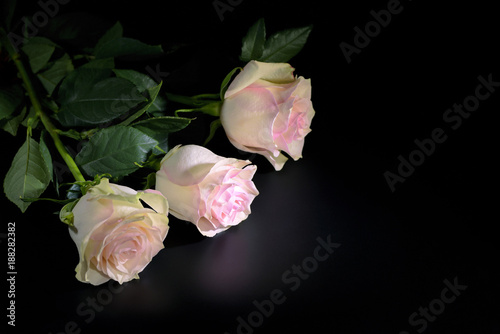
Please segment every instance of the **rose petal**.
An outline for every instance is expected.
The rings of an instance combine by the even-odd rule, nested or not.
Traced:
[[[200,200],[199,190],[197,185],[185,186],[181,186],[176,183],[171,182],[164,171],[163,166],[162,169],[156,173],[156,189],[162,193],[165,197],[169,199],[169,212],[177,218],[183,220],[192,221],[196,221],[200,218],[197,212],[193,212],[193,208],[198,208]]]
[[[294,88],[293,96],[295,96],[306,99],[311,100],[311,92],[312,88],[311,83],[311,79],[306,79],[302,76],[297,78],[296,83],[295,90]]]
[[[167,215],[168,213],[168,203],[167,199],[160,191],[149,189],[148,189],[143,192],[141,192],[141,196],[140,199],[141,199],[152,208],[157,212],[163,214]]]
[[[223,226],[219,227],[215,227],[209,220],[203,217],[201,217],[197,223],[196,225],[201,234],[208,237],[212,237],[219,233],[224,231],[227,230],[230,226],[225,227]]]
[[[82,279],[79,279],[80,281],[85,282],[91,283],[91,284],[96,286],[104,283],[110,280],[110,277],[108,276],[103,275],[103,274],[92,267],[91,267],[87,269],[89,270],[85,270]],[[121,281],[120,284],[122,283]]]
[[[236,76],[229,86],[225,94],[225,99],[240,91],[260,79],[276,83],[287,83],[294,80],[293,72],[294,70],[288,63],[268,63],[251,60],[243,69],[243,71]]]
[[[162,159],[160,172],[166,175],[170,181],[178,185],[187,186],[199,183],[208,173],[214,164],[223,158],[214,154],[209,150],[203,147],[195,145],[187,145],[183,146],[176,146],[174,153],[167,155]]]
[[[277,149],[274,144],[272,133],[272,125],[279,112],[278,106],[272,94],[265,89],[254,88],[245,90],[236,95],[235,98],[230,98],[224,101],[221,112],[220,120],[228,138],[233,142],[238,142],[241,147],[251,147],[265,149],[278,155]]]

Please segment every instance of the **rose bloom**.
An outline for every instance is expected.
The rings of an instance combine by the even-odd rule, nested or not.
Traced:
[[[287,159],[281,151],[285,152],[295,160],[301,159],[305,136],[311,131],[310,125],[315,113],[311,100],[311,80],[293,76],[294,69],[287,63],[265,63],[251,60],[234,79],[227,89],[221,111],[220,120],[230,142],[237,148],[244,151],[261,154],[269,160],[276,170],[281,170]]]
[[[138,192],[130,188],[110,183],[108,179],[103,178],[99,184],[89,189],[85,195],[81,197],[72,211],[74,218],[74,227],[70,227],[70,235],[78,248],[80,261],[76,268],[76,276],[79,281],[96,285],[102,284],[110,279],[116,280],[121,284],[136,278],[158,252],[164,247],[163,242],[169,229],[167,216],[168,210],[168,204],[166,198],[160,193],[154,190],[147,190],[143,192]],[[151,208],[145,208],[141,201],[147,204]]]
[[[250,205],[258,193],[252,179],[257,167],[250,162],[231,158],[226,158],[216,155],[206,148],[195,145],[188,145],[184,146],[178,145],[169,151],[161,161],[161,167],[156,176],[156,188],[169,199],[170,213],[179,219],[189,221],[196,225],[201,234],[211,237],[246,219],[251,212]]]

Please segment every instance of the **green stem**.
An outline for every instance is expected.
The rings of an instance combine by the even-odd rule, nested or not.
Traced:
[[[186,105],[192,106],[196,106],[198,105],[195,100],[191,97],[174,94],[170,93],[166,93],[166,96],[169,101],[175,102]]]
[[[182,104],[191,106],[195,107],[199,107],[216,101],[220,98],[218,94],[201,94],[190,97],[191,96],[186,96],[169,93],[165,93],[168,100]]]
[[[205,104],[198,108],[188,109],[179,109],[174,112],[175,116],[179,117],[178,113],[183,112],[201,112],[208,115],[218,117],[220,117],[220,113],[222,105],[222,104],[221,100],[217,102],[213,102]]]
[[[199,110],[197,109],[179,109],[174,112],[175,117],[180,117],[178,113],[185,112],[195,112]]]
[[[56,128],[53,124],[48,116],[43,112],[42,107],[25,67],[20,58],[20,54],[14,50],[7,37],[6,38],[5,30],[1,29],[0,33],[2,44],[7,50],[10,56],[17,68],[29,97],[37,116],[39,117],[47,131],[48,131],[54,142],[56,148],[69,168],[76,181],[86,181],[73,159],[63,144],[59,136]]]
[[[86,180],[80,171],[74,160],[65,147],[62,142],[57,132],[57,130],[46,114],[41,110],[36,111],[40,118],[43,124],[51,136],[58,151],[65,162],[76,181],[86,181]]]
[[[209,99],[216,100],[220,99],[220,95],[218,94],[201,94],[193,96],[194,99]]]

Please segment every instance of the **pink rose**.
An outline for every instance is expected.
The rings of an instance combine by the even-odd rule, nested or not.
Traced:
[[[103,178],[98,185],[89,189],[85,195],[81,197],[72,211],[74,227],[70,227],[70,236],[77,245],[80,258],[79,263],[76,268],[76,276],[79,281],[99,285],[111,279],[116,280],[121,284],[138,277],[139,273],[145,268],[156,254],[164,247],[163,242],[169,229],[167,216],[168,210],[168,204],[166,198],[160,193],[154,190],[147,190],[143,192],[138,192],[130,188],[110,183],[108,179]],[[144,208],[141,200],[144,202],[152,208]]]
[[[196,225],[201,234],[211,237],[218,233],[238,224],[247,218],[251,211],[249,206],[259,193],[251,180],[256,170],[256,166],[252,165],[250,161],[245,161],[232,158],[226,158],[216,155],[206,148],[195,145],[177,146],[169,151],[161,162],[161,167],[156,176],[156,189],[169,198],[170,212],[179,219],[189,221]]]
[[[281,170],[287,159],[281,152],[282,150],[295,160],[301,159],[305,136],[311,131],[310,125],[315,113],[311,101],[311,80],[293,76],[293,67],[285,63],[265,63],[251,60],[234,79],[226,91],[220,117],[222,124],[231,143],[238,149],[263,155],[270,161],[276,170]]]

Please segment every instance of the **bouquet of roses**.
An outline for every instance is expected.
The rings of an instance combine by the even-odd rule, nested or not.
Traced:
[[[250,161],[221,156],[203,146],[185,142],[170,148],[169,135],[180,131],[187,132],[195,118],[186,116],[204,114],[210,120],[205,146],[222,126],[228,141],[239,150],[264,156],[276,170],[281,170],[288,158],[299,159],[314,113],[311,101],[311,80],[296,75],[288,61],[303,48],[311,31],[311,26],[282,30],[266,38],[264,19],[256,21],[242,40],[240,59],[242,66],[232,70],[223,78],[218,92],[188,96],[162,90],[161,76],[154,77],[131,68],[117,68],[116,63],[125,64],[138,60],[145,61],[164,55],[161,45],[148,45],[136,39],[125,37],[122,25],[118,22],[108,27],[92,46],[79,49],[68,45],[68,41],[37,29],[37,17],[24,18],[14,25],[14,1],[7,1],[10,6],[0,15],[0,128],[14,136],[25,136],[25,141],[13,158],[3,184],[6,197],[24,213],[33,202],[47,200],[60,203],[59,219],[68,226],[79,253],[76,275],[78,280],[97,285],[112,279],[121,283],[133,280],[162,248],[169,229],[168,214],[194,224],[202,235],[210,237],[244,221],[251,212],[251,203],[259,193],[252,179],[258,167]],[[122,184],[134,173],[145,182],[142,190],[135,190]],[[51,20],[45,31],[63,31],[72,20]],[[59,197],[46,199],[42,196],[51,184]],[[61,170],[68,171],[73,179],[63,180]],[[182,105],[186,108],[171,110],[172,105]]]

